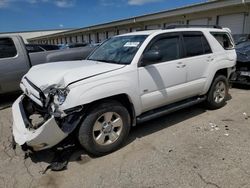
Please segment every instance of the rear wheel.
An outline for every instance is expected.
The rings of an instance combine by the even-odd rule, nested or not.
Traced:
[[[108,101],[103,103],[96,106],[95,109],[91,110],[84,120],[79,130],[79,136],[78,136],[80,144],[90,153],[97,156],[103,155],[111,152],[118,149],[126,139],[130,129],[130,117],[128,112],[126,108],[119,103],[115,101]]]
[[[212,109],[216,109],[220,108],[224,106],[226,102],[226,99],[228,95],[229,86],[228,81],[226,77],[222,75],[218,75],[214,80],[209,91],[207,95],[207,101],[206,101],[208,108]]]

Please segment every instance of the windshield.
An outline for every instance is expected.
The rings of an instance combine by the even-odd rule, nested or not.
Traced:
[[[104,62],[120,64],[130,64],[135,55],[143,41],[146,39],[147,35],[132,35],[128,36],[122,36],[114,37],[106,41],[89,56],[88,60],[92,60]]]

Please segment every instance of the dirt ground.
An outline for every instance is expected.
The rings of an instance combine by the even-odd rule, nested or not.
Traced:
[[[73,152],[70,161],[66,170],[58,172],[48,170],[45,175],[41,173],[49,164],[53,157],[51,150],[39,153],[31,158],[24,159],[24,154],[18,146],[15,152],[11,147],[11,126],[12,118],[10,105],[18,95],[1,97],[0,108],[0,187],[18,187],[22,188],[31,187],[104,187],[185,187],[195,187],[199,188],[204,187],[210,188],[215,187],[235,188],[240,187],[250,187],[250,89],[230,89],[231,98],[226,106],[218,110],[212,111],[204,109],[202,105],[195,106],[140,125],[132,129],[128,140],[124,146],[118,151],[100,158],[95,158],[87,156],[83,150],[79,148]],[[82,160],[78,160],[80,155],[83,155]]]

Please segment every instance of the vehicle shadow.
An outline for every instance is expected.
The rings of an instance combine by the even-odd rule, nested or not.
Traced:
[[[238,84],[233,84],[233,86],[232,87],[237,89],[250,90],[250,85]]]
[[[184,109],[175,112],[161,117],[156,119],[151,120],[147,122],[140,124],[139,124],[135,127],[132,128],[129,138],[125,145],[127,145],[134,141],[135,139],[144,137],[154,133],[168,128],[186,120],[199,115],[207,111],[206,110],[206,109],[201,105],[203,104],[200,104]]]
[[[186,120],[199,115],[206,111],[204,107],[200,104],[201,105],[196,105],[192,107],[184,109],[168,115],[140,124],[135,127],[132,127],[129,137],[125,143],[122,148],[128,145],[138,138],[141,138],[162,130],[172,126]],[[91,160],[97,158],[94,156],[88,155],[86,151],[82,148],[76,139],[77,138],[73,135],[64,140],[60,145],[63,145],[63,149],[58,150],[59,147],[50,149],[38,152],[36,152],[30,156],[32,161],[35,163],[44,162],[51,164],[57,160],[59,155],[59,161],[63,161],[67,160],[67,162],[78,162],[79,164],[83,164],[88,162]]]
[[[0,111],[5,109],[11,107],[14,101],[20,96],[21,92],[17,92],[8,94],[0,95]]]

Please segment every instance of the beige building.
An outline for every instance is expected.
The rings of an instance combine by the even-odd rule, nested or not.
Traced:
[[[42,30],[32,31],[28,31],[12,32],[8,32],[0,33],[0,37],[2,35],[18,35],[22,36],[22,39],[23,37],[25,43],[26,43],[28,39],[36,37],[41,37],[45,35],[49,35],[54,34],[60,32],[65,32],[69,30],[70,29],[57,29],[55,30]]]
[[[164,28],[170,25],[177,25],[181,24],[190,25],[218,25],[230,28],[234,35],[250,34],[250,0],[211,0],[206,2],[178,8],[141,16],[134,17],[126,19],[95,25],[74,30],[67,31],[29,39],[28,41],[35,43],[62,44],[60,43],[78,43],[83,42],[96,43],[101,42],[112,36],[139,30],[156,29]]]

